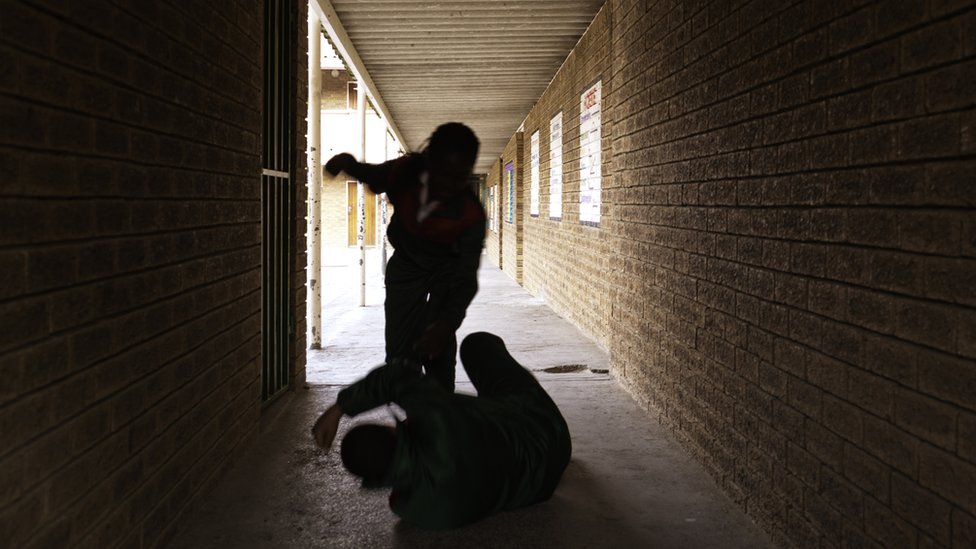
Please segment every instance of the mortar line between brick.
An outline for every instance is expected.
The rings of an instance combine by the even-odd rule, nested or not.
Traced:
[[[219,435],[210,446],[200,450],[197,458],[180,478],[177,482],[173,483],[163,496],[158,498],[158,505],[149,509],[144,517],[134,525],[133,530],[142,528],[146,519],[157,509],[165,503],[166,495],[173,492],[178,484],[192,474],[198,473],[195,466],[206,457],[208,453],[218,446],[228,435],[233,430],[233,426]],[[186,498],[180,509],[192,508],[193,505],[198,503],[198,496],[201,490],[209,488],[205,480],[220,472],[220,468],[228,465],[227,461],[236,459],[232,456],[216,464],[207,476]],[[212,416],[212,422],[219,418],[221,412],[232,406],[251,389],[252,381],[236,394],[231,397],[225,405]],[[179,452],[178,450],[172,454],[170,459],[160,465],[157,474],[161,474],[164,468]],[[231,447],[235,447],[245,441],[245,437],[241,435]],[[246,414],[239,414],[236,424],[246,419]],[[258,422],[254,422],[248,431],[253,431],[259,428]],[[179,518],[182,513],[174,510],[173,518]],[[147,484],[157,475],[151,475],[143,485]],[[197,434],[202,433],[208,422],[198,430]],[[173,524],[172,520],[167,524],[171,526]]]
[[[865,210],[898,211],[929,213],[943,213],[948,212],[971,213],[976,206],[962,206],[931,204],[847,204],[839,202],[825,202],[821,204],[787,203],[767,203],[763,205],[749,204],[732,204],[700,202],[693,204],[688,203],[616,202],[604,202],[617,207],[664,208],[687,210],[708,210],[757,211],[761,212],[782,211],[812,212],[828,210],[861,211]],[[742,180],[753,181],[763,181],[776,176],[755,176],[747,178],[732,177],[727,179],[693,182],[664,183],[652,185],[633,185],[610,188],[606,190],[649,188],[682,185],[700,185],[714,183],[730,183]],[[756,236],[743,233],[732,233],[725,231],[717,231],[686,226],[649,223],[633,220],[625,221],[639,225],[658,226],[674,229],[740,236]],[[772,240],[787,240],[793,242],[839,244],[832,241],[799,240],[760,236]],[[957,160],[967,162],[976,160],[975,156]],[[930,255],[926,252],[916,252],[922,255]],[[853,246],[859,246],[854,242],[849,244]],[[823,172],[811,172],[818,174]],[[836,170],[842,172],[847,170]],[[866,247],[870,245],[859,245]]]
[[[129,129],[142,130],[151,135],[172,138],[184,143],[190,143],[204,146],[208,150],[218,150],[228,152],[245,157],[259,157],[257,153],[244,149],[238,149],[218,145],[192,134],[171,133],[161,129],[148,127],[135,122],[131,122],[123,118],[113,118],[106,115],[79,110],[11,92],[1,91],[0,97],[8,97],[20,100],[31,108],[43,107],[49,111],[72,114],[95,122],[104,122]],[[92,153],[78,156],[98,158],[109,158],[115,160],[121,160],[142,165],[156,165],[151,163],[134,160],[130,155],[108,156],[94,150],[94,144]],[[257,138],[259,134],[245,128],[231,124],[224,120],[210,119],[214,122],[225,124],[239,131]],[[4,145],[13,148],[51,152],[51,148],[32,147],[28,145],[21,145],[12,143]],[[64,149],[63,153],[67,154],[78,149]],[[206,171],[200,167],[192,171]],[[192,112],[183,105],[182,109]],[[194,116],[200,116],[195,111]],[[188,170],[192,168],[181,168]]]
[[[750,116],[724,125],[711,127],[700,132],[690,133],[678,139],[654,144],[663,144],[731,128],[744,123],[759,121],[769,117],[794,111],[803,107],[875,88],[883,85],[934,72],[976,59],[975,54],[939,63],[863,84],[842,91],[817,96],[798,104],[779,108],[759,115]],[[830,62],[848,58],[850,51],[842,55],[831,56],[773,79],[764,81],[712,102],[704,103],[699,107],[683,112],[676,117],[671,116],[660,122],[621,136],[633,135],[643,130],[679,120],[684,116],[702,111],[755,91],[789,79],[813,68],[829,64]],[[717,83],[721,77],[745,65],[741,64],[679,90],[675,90],[672,95],[661,97],[626,116],[616,116],[612,119],[617,122],[644,112],[713,81]],[[897,118],[886,121],[878,121],[871,124],[849,128],[850,130],[876,127],[893,121],[912,120],[928,116],[954,112],[965,112],[972,109],[972,105],[938,111],[928,112],[920,116]],[[646,88],[664,81],[667,77],[648,83]],[[639,96],[640,91],[622,99],[627,100]],[[639,77],[635,77],[622,84],[624,85]],[[619,84],[610,94],[621,87]],[[617,71],[610,76],[616,78]],[[685,66],[679,72],[689,69]]]
[[[35,10],[55,19],[61,23],[69,26],[75,30],[111,44],[153,65],[190,82],[204,90],[243,107],[248,108],[246,104],[240,103],[235,95],[223,93],[216,88],[207,87],[192,76],[175,71],[175,66],[168,66],[127,44],[118,41],[111,35],[106,35],[87,27],[75,23],[73,19],[68,16],[62,15],[42,5],[37,4],[35,0],[23,0]],[[2,42],[30,55],[43,58],[57,63],[57,58],[48,58],[33,51],[16,47],[15,43],[7,42]],[[187,46],[185,42],[171,35],[167,35],[182,46],[187,48],[197,54],[197,58],[208,58],[207,53],[198,51]],[[253,87],[233,73],[227,72],[242,88],[247,89]],[[85,73],[76,67],[68,66],[75,70]],[[101,76],[107,79],[113,77]]]
[[[116,272],[111,276],[105,276],[76,282],[72,284],[47,288],[0,300],[0,305],[15,301],[42,297],[47,294],[54,294],[90,286],[97,286],[113,280],[122,280],[165,269],[203,260],[222,257],[259,247],[261,243],[256,243],[213,251],[206,254],[189,257],[149,266],[134,270],[122,272]],[[254,268],[242,272],[248,272]]]
[[[920,342],[903,339],[899,335],[880,332],[851,323],[845,319],[838,319],[791,305],[770,300],[718,282],[699,278],[672,270],[662,266],[661,269],[671,271],[695,280],[726,288],[738,294],[742,294],[763,302],[779,306],[792,311],[797,311],[842,325],[851,329],[873,335],[889,338],[923,348],[927,350],[963,360],[972,360],[976,358],[934,347]],[[944,302],[931,298],[925,298],[901,294],[892,291],[856,285],[852,283],[836,281],[832,279],[826,279],[844,286],[860,290],[866,290],[883,295],[907,300],[919,304],[934,304],[963,312],[974,312],[974,307],[961,304]],[[749,325],[804,346],[806,345],[787,336],[772,332],[748,321]],[[809,280],[825,280],[813,276],[790,273],[785,273]],[[767,268],[757,267],[749,266],[764,271],[771,271],[775,273],[783,273]],[[718,309],[714,309],[725,314],[730,314]],[[696,296],[694,300],[699,303]]]
[[[766,142],[756,146],[728,149],[705,155],[684,157],[664,164],[707,158],[735,153],[762,150],[793,143],[800,143],[814,139],[847,134],[854,132],[888,126],[893,127],[904,123],[951,115],[966,114],[973,110],[973,104],[910,116],[873,121],[867,124],[837,128],[817,133],[804,134],[803,136],[787,140]],[[793,113],[806,107],[820,103],[826,103],[830,99],[846,96],[847,92],[831,95],[827,95],[801,103],[758,115],[751,116],[720,125],[710,126],[702,130],[681,135],[672,139],[652,143],[639,149],[644,150],[669,145],[680,144],[684,141],[755,123],[760,123],[776,116]],[[609,136],[611,140],[611,147],[614,142],[627,137],[636,136],[647,130],[679,122],[685,116],[694,113],[706,111],[710,108],[725,101],[719,101],[704,106],[638,129],[626,134]],[[904,160],[894,159],[886,164],[897,163],[923,162],[927,158]],[[629,116],[636,116],[653,108],[653,104]],[[614,121],[618,124],[630,117],[623,117]],[[897,78],[883,83],[887,83],[900,80]],[[621,151],[621,155],[634,151]],[[737,94],[734,98],[744,94]]]
[[[68,503],[65,508],[58,510],[65,515],[70,514],[72,509],[96,488],[101,484],[112,480],[112,474],[120,470],[133,460],[140,460],[143,458],[141,451],[146,449],[152,443],[154,439],[150,439],[140,447],[132,450],[132,458],[121,464],[104,477],[101,482],[97,483],[90,490]],[[123,426],[93,444],[78,452],[76,457],[80,457],[102,442],[127,426],[133,423],[139,418],[148,413],[153,412],[152,408],[150,408],[123,425]],[[254,339],[259,338],[261,334],[256,334],[246,341],[239,347],[231,350],[223,356],[215,360],[211,367],[218,362],[227,358],[242,347],[250,342]],[[236,394],[229,397],[228,401],[221,410],[225,409],[233,404],[239,396],[248,390],[250,384],[247,384],[243,389]],[[151,477],[149,477],[143,482],[131,489],[129,493],[120,504],[124,505],[125,500],[130,499],[136,492],[141,487],[148,483]],[[166,429],[171,428],[193,411],[197,407],[195,406],[177,418]],[[55,472],[34,484],[31,488],[43,488],[44,481],[56,475],[60,471]],[[229,383],[233,376],[227,378],[214,389],[215,392],[228,383]],[[217,444],[223,436],[222,434],[214,443],[211,447],[200,450],[201,456],[206,454],[207,450]],[[176,388],[164,397],[165,398],[171,395],[188,384],[188,383]],[[210,421],[215,421],[219,418],[220,410],[212,415]],[[246,363],[260,357],[260,352],[244,361]],[[161,463],[156,471],[157,473],[162,470],[165,465],[168,461]],[[198,434],[211,422],[208,422],[198,428],[197,433]],[[92,530],[91,528],[82,532],[80,535],[81,539]],[[90,407],[95,407],[103,401],[98,401]],[[98,521],[94,521],[91,525],[93,527],[98,525]],[[198,406],[206,402],[206,400],[202,400],[196,405]],[[189,440],[187,444],[181,448],[189,447]],[[203,374],[202,373],[192,379],[195,379]],[[113,508],[106,511],[111,512]],[[25,493],[31,490],[28,488]],[[178,453],[180,449],[175,450]]]
[[[0,253],[14,253],[57,248],[82,244],[96,244],[159,236],[175,235],[198,232],[209,229],[240,228],[261,225],[261,219],[250,221],[203,225],[162,230],[108,234],[81,238],[39,242],[34,241],[21,244],[6,245],[0,246]],[[238,250],[253,246],[259,245],[261,241],[236,248],[228,248],[228,250]],[[151,266],[138,271],[140,272],[154,270]],[[213,254],[206,254],[198,257],[207,257]],[[162,265],[172,265],[172,261]]]
[[[21,345],[3,350],[4,354],[21,352],[47,339],[57,337],[70,337],[94,326],[116,320],[135,312],[152,307],[159,304],[176,299],[189,293],[222,283],[238,277],[243,278],[259,270],[262,266],[256,265],[242,271],[237,272],[187,288],[183,288],[177,293],[164,296],[152,301],[142,303],[132,308],[117,312],[107,316],[102,316],[80,325],[73,326],[51,333],[46,334],[42,337],[28,341]],[[130,345],[110,355],[102,357],[76,371],[82,371],[116,357],[132,349],[136,345]],[[170,332],[172,328],[154,335],[152,340]],[[217,306],[220,307],[235,302],[237,298]],[[146,339],[135,343],[140,344],[150,340]],[[197,317],[193,317],[187,321],[199,319]],[[213,312],[213,308],[207,312]],[[246,294],[250,295],[253,291]]]
[[[142,12],[128,9],[128,6],[115,0],[110,0],[121,11],[129,15],[177,42],[203,57],[207,57],[208,53],[195,48],[195,41],[192,47],[179,37],[166,32],[167,27],[156,26],[153,20],[142,16]],[[223,19],[228,26],[240,32],[236,33],[249,42],[257,49],[263,48],[263,44],[246,32],[234,22],[225,17],[226,10],[211,9],[211,13]],[[257,61],[240,54],[240,49],[225,41],[222,35],[212,34],[218,41],[230,51],[237,55],[240,60],[249,61],[251,65],[257,66]],[[185,16],[184,20],[195,24],[198,20],[182,8],[183,2],[170,2],[171,8]],[[201,33],[208,33],[210,29],[196,24],[197,30]],[[238,78],[234,73],[227,73]]]
[[[819,61],[800,66],[778,78],[747,89],[731,97],[792,77],[816,66],[852,56],[881,44],[901,38],[923,28],[958,17],[962,17],[970,11],[975,11],[976,7],[971,6],[920,23],[884,37],[838,53],[831,53]],[[767,54],[790,44],[798,38],[829,26],[855,10],[850,10],[828,21],[805,30],[802,34],[792,37],[784,42],[768,45],[766,49],[755,52],[751,56],[740,63],[726,68],[722,72],[701,81],[664,99],[679,96],[684,92],[712,80],[717,80],[722,76],[761,58]],[[938,65],[909,72],[890,79],[882,80],[864,87],[897,79],[902,76],[925,72],[934,68],[951,65],[970,58],[963,54],[959,59],[938,64]],[[693,62],[661,76],[658,80],[646,84],[651,85],[658,83],[689,69],[695,63]],[[702,54],[696,61],[702,60],[746,35],[740,34],[732,40]],[[674,46],[674,50],[683,49],[695,38],[691,38],[688,42]],[[677,31],[670,31],[651,46],[658,44]],[[645,68],[643,73],[653,72],[656,63]],[[613,70],[613,76],[624,69]],[[850,92],[861,88],[854,88]]]
[[[889,248],[864,244],[805,239],[799,238],[794,239],[761,235],[691,228],[657,223],[642,223],[634,221],[626,221],[628,223],[651,227],[705,234],[751,238],[786,243],[807,244],[872,251],[890,252],[923,257],[968,261],[976,258],[940,253]],[[644,243],[655,246],[721,260],[775,272],[790,274],[797,274],[790,271],[780,271],[776,269],[724,258],[717,256],[649,242],[637,240],[640,243]],[[794,210],[801,211],[814,210],[823,208],[779,208],[776,210]],[[622,240],[632,240],[618,233],[610,236]],[[962,212],[967,213],[972,212],[973,208],[962,208]],[[754,208],[763,211],[771,211],[771,208]],[[887,207],[878,206],[874,209],[887,210]],[[746,208],[729,207],[729,209],[744,209]],[[941,213],[942,210],[934,210]]]
[[[169,366],[188,356],[217,337],[243,325],[256,316],[260,316],[262,310],[258,308],[246,314],[241,320],[234,324],[226,327],[195,346],[159,365],[157,371]],[[187,328],[185,324],[197,321],[219,310],[233,306],[243,302],[258,290],[254,290],[222,305],[217,309],[207,311],[188,320],[183,324],[177,325],[149,339],[143,340],[131,346],[127,350],[107,358],[112,358],[137,347],[157,337],[177,330]],[[83,369],[79,370],[43,386],[34,389],[18,398],[3,405],[3,408],[14,405],[31,395],[42,391],[72,377],[83,375],[88,371],[98,366],[99,361]],[[3,459],[32,444],[39,438],[58,427],[62,423],[57,423],[12,448],[4,448],[0,458]],[[131,384],[122,387],[88,404],[86,409],[92,409],[99,405],[108,403],[114,397],[130,388]],[[160,401],[171,395],[205,373],[204,369],[163,397]],[[211,366],[226,358],[244,346],[241,345],[230,350],[222,356],[212,361]],[[260,330],[247,341],[260,337]],[[80,455],[93,446],[89,446],[78,453]],[[260,357],[260,352],[254,356]]]
[[[144,194],[92,194],[88,195],[30,194],[7,193],[1,195],[4,199],[21,200],[27,202],[37,202],[82,203],[87,202],[100,203],[105,201],[122,202],[129,204],[154,203],[240,203],[247,204],[261,201],[261,196],[229,196],[225,197],[203,194],[196,195],[190,194],[169,194],[165,195],[155,194],[148,195]],[[258,180],[250,183],[257,188]],[[206,226],[219,226],[233,224],[229,223]],[[243,187],[247,183],[242,183],[239,187]]]

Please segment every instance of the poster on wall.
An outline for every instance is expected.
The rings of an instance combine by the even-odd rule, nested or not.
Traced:
[[[530,216],[538,217],[539,212],[540,161],[539,144],[540,138],[538,130],[531,135],[530,158],[531,173],[530,188]]]
[[[498,183],[493,185],[492,200],[492,214],[491,212],[493,230],[499,231],[499,220],[500,210],[498,202],[499,202],[501,195],[501,190]]]
[[[601,81],[599,80],[581,94],[580,99],[580,223],[588,225],[598,226],[600,222],[601,178]]]
[[[497,185],[488,186],[486,203],[489,214],[488,217],[488,229],[491,231],[496,231],[497,209],[495,204],[496,190]]]
[[[506,186],[507,203],[506,208],[506,222],[510,224],[514,223],[515,195],[515,186],[514,163],[509,161],[504,167],[504,179]]]
[[[558,112],[550,121],[550,141],[549,186],[550,190],[549,199],[549,213],[550,219],[556,220],[561,219],[562,195],[562,112]]]

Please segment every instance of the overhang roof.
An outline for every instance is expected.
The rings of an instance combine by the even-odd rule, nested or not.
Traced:
[[[486,172],[508,142],[602,6],[605,0],[453,0],[449,1],[389,0],[320,0],[328,14],[329,4],[374,86],[374,90],[409,150],[419,150],[435,127],[445,121],[459,121],[471,126],[482,144],[476,171]]]

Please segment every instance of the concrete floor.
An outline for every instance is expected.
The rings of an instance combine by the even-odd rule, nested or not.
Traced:
[[[608,354],[485,260],[480,273],[480,288],[459,336],[475,331],[491,331],[504,339],[514,357],[534,371],[563,412],[573,437],[573,457],[552,500],[532,507],[497,515],[470,526],[452,531],[425,531],[400,522],[387,506],[388,491],[365,491],[342,467],[336,451],[327,455],[315,448],[309,435],[310,425],[344,385],[361,377],[382,359],[382,279],[376,266],[378,254],[371,250],[368,261],[367,307],[358,307],[358,269],[354,253],[344,249],[327,254],[323,306],[326,311],[323,350],[309,352],[308,385],[270,407],[262,420],[261,435],[180,528],[168,548],[417,547],[531,547],[536,548],[617,547],[691,548],[770,547],[769,539],[719,490],[703,470],[608,376]],[[387,412],[380,410],[343,423],[339,435],[361,419],[390,420]],[[548,367],[583,365],[583,370],[567,373],[546,373]],[[459,365],[458,391],[474,392]]]

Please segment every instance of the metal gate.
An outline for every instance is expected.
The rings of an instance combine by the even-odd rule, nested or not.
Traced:
[[[290,0],[265,0],[263,139],[262,206],[262,402],[268,403],[288,388],[289,378],[290,334],[293,330],[291,319],[289,292],[291,190],[291,110],[292,82],[291,74],[293,13]]]

